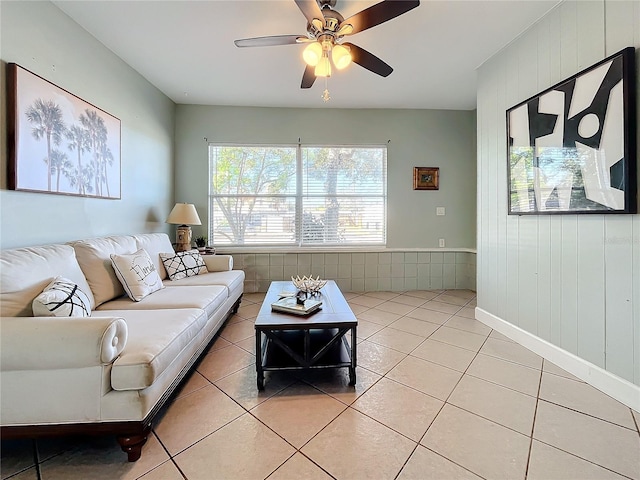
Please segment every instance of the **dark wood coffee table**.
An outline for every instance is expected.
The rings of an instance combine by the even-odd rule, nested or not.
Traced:
[[[264,372],[278,370],[295,370],[348,367],[349,373],[350,385],[356,385],[356,342],[357,320],[340,290],[334,281],[328,281],[321,291],[319,296],[313,297],[323,302],[321,310],[308,316],[301,316],[271,311],[271,304],[279,299],[279,294],[284,291],[297,291],[291,282],[280,281],[271,283],[255,322],[257,386],[259,390],[264,390]],[[350,343],[345,336],[347,333],[351,334]]]

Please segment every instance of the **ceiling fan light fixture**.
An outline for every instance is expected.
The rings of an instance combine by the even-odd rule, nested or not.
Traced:
[[[324,27],[324,23],[322,20],[315,18],[314,18],[311,23],[311,24],[318,32],[322,32]]]
[[[343,23],[340,27],[336,33],[336,36],[340,36],[349,35],[353,32],[354,29],[352,25],[347,23]]]
[[[331,64],[328,55],[323,55],[320,60],[320,62],[316,65],[314,73],[316,77],[331,77]]]
[[[303,89],[310,89],[317,77],[325,77],[325,90],[322,97],[326,102],[330,98],[327,86],[333,67],[339,70],[346,68],[352,62],[382,77],[386,77],[393,72],[393,68],[376,56],[356,45],[348,42],[343,42],[343,38],[369,29],[406,13],[420,5],[420,0],[383,0],[345,19],[334,7],[338,0],[293,0],[306,19],[306,35],[275,35],[234,40],[236,47],[254,47],[308,43],[302,53],[306,65],[300,86]]]
[[[319,63],[323,55],[323,50],[322,45],[318,42],[312,42],[304,49],[303,54],[303,58],[306,64],[310,66],[317,66]]]
[[[332,59],[335,66],[339,71],[345,68],[351,63],[352,59],[350,54],[350,50],[346,47],[342,45],[335,45],[332,50]]]

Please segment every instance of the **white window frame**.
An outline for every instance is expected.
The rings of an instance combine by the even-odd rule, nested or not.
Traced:
[[[387,235],[387,204],[388,200],[387,189],[388,150],[386,144],[351,145],[271,144],[219,143],[209,142],[207,147],[208,161],[208,212],[209,224],[207,228],[209,237],[215,245],[215,238],[213,230],[214,222],[214,203],[216,197],[227,197],[231,195],[217,195],[212,192],[212,185],[213,163],[210,149],[219,147],[254,148],[295,148],[296,154],[296,182],[295,195],[283,194],[261,194],[256,196],[262,198],[295,198],[295,238],[293,242],[273,243],[267,243],[224,244],[220,246],[225,249],[272,249],[276,250],[284,247],[302,250],[320,250],[328,248],[339,248],[356,249],[362,247],[386,247]],[[370,194],[366,195],[336,195],[335,198],[379,198],[383,200],[382,227],[382,240],[378,242],[352,242],[310,243],[304,242],[302,230],[304,205],[303,182],[303,156],[302,151],[307,148],[329,148],[382,149],[384,154],[383,167],[383,192],[379,195]],[[314,198],[328,198],[328,195],[319,195]],[[254,195],[242,195],[246,197]]]

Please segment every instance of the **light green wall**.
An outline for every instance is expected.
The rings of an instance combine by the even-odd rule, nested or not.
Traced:
[[[0,69],[2,104],[0,116],[1,125],[0,200],[0,247],[6,248],[65,241],[93,236],[161,231],[168,230],[164,221],[173,203],[173,154],[175,104],[51,3],[47,2],[4,2],[0,4]],[[122,200],[95,199],[60,195],[7,191],[6,100],[6,65],[14,62],[117,117],[121,120]]]
[[[438,248],[438,238],[445,238],[447,248],[475,248],[476,181],[475,111],[399,110],[376,110],[261,108],[179,105],[176,109],[176,200],[195,204],[203,221],[207,218],[208,172],[207,142],[232,143],[296,144],[299,138],[305,144],[388,144],[388,248]],[[412,186],[413,166],[440,167],[440,191],[413,191]],[[435,215],[436,206],[446,206],[445,217]],[[206,234],[204,224],[201,229],[194,228],[195,234]]]
[[[636,47],[636,75],[640,68],[640,1],[564,1],[514,42],[480,68],[478,74],[478,178],[480,195],[478,201],[478,307],[488,313],[635,384],[640,386],[640,215],[541,215],[525,216],[507,215],[506,150],[506,110],[524,100],[581,71],[628,46]],[[640,92],[640,75],[633,87]],[[640,122],[635,133],[640,138]],[[640,101],[636,107],[640,116]]]
[[[12,191],[7,190],[6,113],[4,107],[0,115],[2,133],[0,175],[0,248],[64,241],[91,236],[152,231],[173,231],[163,222],[175,200],[196,203],[203,219],[207,219],[207,155],[205,137],[214,142],[295,144],[300,137],[305,144],[386,144],[389,140],[388,161],[388,248],[437,248],[439,238],[446,238],[446,248],[475,248],[475,113],[467,111],[389,110],[347,110],[324,108],[302,109],[226,107],[176,105],[52,4],[48,2],[0,2],[2,104],[5,100],[6,63],[14,62],[86,100],[120,119],[122,123],[122,200],[108,200]],[[412,191],[413,166],[440,166],[441,186],[439,191]],[[435,206],[446,206],[446,216],[435,217]]]

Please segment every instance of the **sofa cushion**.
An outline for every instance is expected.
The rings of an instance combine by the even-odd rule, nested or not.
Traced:
[[[92,310],[95,305],[94,297],[85,277],[78,263],[74,249],[68,245],[47,245],[49,246],[19,248],[0,252],[0,314],[5,317],[18,316],[33,316],[32,302],[55,277],[62,276],[74,282],[87,294]]]
[[[181,353],[190,342],[200,334],[208,320],[205,312],[199,309],[166,309],[168,310],[107,311],[96,312],[94,316],[121,316],[127,319],[128,337],[126,346],[114,363],[111,372],[111,387],[116,390],[139,390],[149,387],[174,361],[186,364],[190,357],[181,358]]]
[[[197,250],[174,253],[159,253],[160,257],[164,265],[170,280],[173,281],[198,275],[202,273],[207,273],[207,269],[203,260],[200,254]]]
[[[229,293],[243,284],[245,277],[244,271],[240,270],[231,270],[233,271],[213,272],[207,273],[174,281],[165,280],[165,286],[172,286],[178,287],[189,286],[220,285],[228,288]]]
[[[75,283],[63,277],[59,276],[44,289],[44,291],[33,300],[32,305],[34,316],[78,317],[88,317],[91,313],[91,304],[88,295]]]
[[[128,297],[124,296],[106,303],[98,307],[99,310],[148,310],[192,308],[198,308],[206,311],[208,315],[212,315],[218,307],[226,301],[228,294],[226,286],[203,286],[181,287],[167,287],[154,293],[137,302],[132,301]]]
[[[210,272],[227,271],[233,270],[233,256],[227,255],[213,254],[215,255],[205,255],[203,258],[208,271]]]
[[[71,243],[75,251],[78,262],[86,278],[95,299],[95,304],[99,305],[114,298],[119,297],[125,293],[122,285],[116,276],[110,258],[110,254],[128,254],[136,252],[138,248],[135,239],[131,236],[112,236],[75,241]]]
[[[167,234],[163,233],[152,233],[150,234],[138,234],[133,236],[137,245],[137,249],[143,249],[147,251],[157,270],[162,280],[168,278],[168,276],[162,261],[159,255],[162,252],[171,252],[173,248],[172,244]]]
[[[115,272],[129,298],[137,302],[164,287],[155,267],[148,254],[143,248],[132,254],[111,254],[111,260]]]

